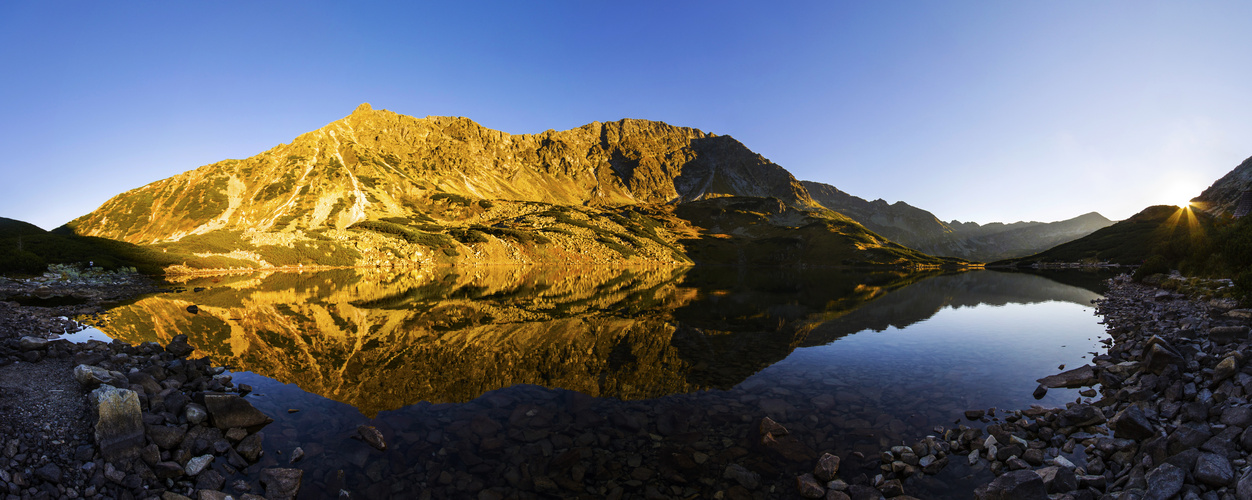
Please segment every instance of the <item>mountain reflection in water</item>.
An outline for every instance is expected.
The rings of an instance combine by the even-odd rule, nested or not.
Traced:
[[[276,273],[191,279],[183,292],[151,296],[109,312],[105,333],[128,342],[168,342],[177,334],[187,334],[197,353],[235,370],[250,371],[353,406],[367,416],[421,402],[466,402],[492,390],[523,384],[572,390],[593,396],[632,400],[714,388],[727,390],[800,347],[822,345],[859,331],[899,328],[927,319],[946,307],[1061,300],[1086,305],[1097,293],[1033,275],[982,271],[945,275],[937,273],[858,273],[834,270],[699,268],[618,269],[546,267],[429,268],[411,272],[339,270],[307,273]]]

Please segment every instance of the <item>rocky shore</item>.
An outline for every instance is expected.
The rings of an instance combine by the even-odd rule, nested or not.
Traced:
[[[838,480],[822,484],[828,465],[817,462],[814,473],[796,477],[798,492],[805,498],[908,498],[906,484],[917,477],[937,472],[950,461],[965,461],[973,470],[989,469],[997,478],[974,491],[975,499],[1165,499],[1242,500],[1252,498],[1252,469],[1248,457],[1252,449],[1252,366],[1246,362],[1252,354],[1248,333],[1252,310],[1238,309],[1232,299],[1194,300],[1158,288],[1132,283],[1126,275],[1109,281],[1109,290],[1097,309],[1112,336],[1108,353],[1094,357],[1094,363],[1041,379],[1036,395],[1056,387],[1100,387],[1083,391],[1084,398],[1057,409],[1034,408],[1007,412],[972,410],[966,412],[967,423],[925,438],[912,446],[897,446],[881,453],[881,472],[873,481],[874,489],[851,487]]]
[[[611,430],[587,434],[603,444],[629,441],[630,429],[667,451],[674,436],[695,441],[678,449],[654,471],[608,450],[584,449],[573,439],[567,447],[545,452],[544,442],[558,448],[559,430],[524,432],[543,412],[539,406],[501,402],[498,411],[508,413],[503,426],[488,413],[451,421],[424,434],[368,425],[355,427],[354,439],[381,455],[362,468],[392,467],[412,478],[361,490],[361,498],[386,498],[399,485],[411,483],[415,497],[530,498],[588,496],[562,472],[569,468],[575,481],[627,471],[626,482],[585,487],[601,496],[630,497],[631,480],[657,498],[675,497],[876,499],[925,497],[922,481],[958,469],[969,477],[995,478],[973,493],[979,499],[1090,499],[1119,498],[1252,499],[1252,473],[1247,454],[1252,450],[1252,368],[1245,363],[1252,347],[1248,334],[1252,313],[1226,300],[1195,300],[1118,277],[1097,307],[1112,337],[1107,353],[1095,357],[1090,364],[1041,379],[1037,394],[1056,387],[1086,387],[1081,398],[1065,407],[967,411],[962,422],[877,453],[815,454],[803,425],[741,415],[740,431],[697,432],[697,425],[675,415],[614,414],[592,420],[609,422]],[[51,312],[0,302],[0,494],[6,498],[121,498],[150,499],[294,498],[302,486],[317,488],[317,498],[338,497],[353,489],[316,466],[312,478],[305,477],[309,459],[301,448],[263,451],[263,429],[272,419],[243,398],[252,391],[206,359],[186,360],[192,349],[181,336],[169,345],[48,341],[39,332],[74,330],[78,325]],[[516,479],[509,464],[493,465],[487,437],[500,449],[538,452]],[[491,477],[475,478],[439,465],[454,458],[484,471],[500,469],[506,485],[493,487]],[[807,463],[812,472],[782,476],[758,472],[772,459],[781,473],[787,463]],[[741,435],[722,453],[697,446],[717,435]],[[485,437],[472,449],[447,442],[462,430]],[[423,452],[425,466],[403,466],[413,449]],[[328,456],[319,444],[309,454],[317,464]],[[675,481],[671,486],[651,485],[661,476]],[[679,487],[684,469],[693,483]],[[633,460],[653,452],[639,448]]]

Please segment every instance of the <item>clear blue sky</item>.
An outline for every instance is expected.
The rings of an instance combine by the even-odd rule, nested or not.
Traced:
[[[245,158],[346,115],[362,102],[408,115],[456,115],[508,133],[532,133],[627,117],[651,119],[733,136],[802,179],[825,182],[867,199],[903,200],[951,221],[1059,220],[1094,210],[1120,220],[1149,205],[1184,202],[1252,154],[1252,44],[1247,40],[1250,2],[695,2],[460,2],[437,5],[415,2],[0,2],[0,215],[51,228],[92,210],[117,193],[225,158]]]

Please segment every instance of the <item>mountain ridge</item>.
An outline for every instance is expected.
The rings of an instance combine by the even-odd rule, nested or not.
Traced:
[[[1084,236],[1114,223],[1095,211],[1062,221],[1050,222],[1022,221],[1011,223],[996,222],[984,224],[957,221],[945,222],[930,212],[910,205],[902,201],[890,204],[880,199],[871,202],[842,191],[832,185],[811,181],[800,181],[815,201],[830,209],[846,215],[871,230],[903,245],[930,254],[986,262],[1029,255]]]
[[[814,201],[796,177],[731,137],[647,120],[625,119],[608,123],[594,122],[571,130],[514,135],[489,129],[463,117],[408,117],[362,104],[348,116],[246,159],[220,161],[119,194],[91,213],[75,219],[59,230],[138,244],[174,257],[182,269],[275,267],[305,265],[416,265],[469,263],[602,264],[614,262],[680,264],[723,258],[760,264],[823,263],[822,254],[838,265],[935,265],[957,261],[933,258],[886,240]],[[687,204],[708,205],[683,212],[706,221],[754,225],[705,227],[684,218],[674,207]],[[742,202],[708,203],[738,197]]]

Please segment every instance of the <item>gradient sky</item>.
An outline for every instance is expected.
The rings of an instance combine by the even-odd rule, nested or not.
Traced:
[[[405,114],[466,116],[485,126],[511,133],[532,133],[627,117],[652,119],[731,136],[805,180],[823,181],[865,199],[903,200],[950,221],[1061,220],[1094,210],[1120,220],[1152,204],[1177,204],[1192,197],[1252,154],[1252,45],[1246,33],[1252,2],[695,2],[462,2],[439,5],[414,2],[92,2],[0,1],[0,215],[52,228],[93,210],[115,194],[222,159],[248,157],[347,115],[361,102]]]

